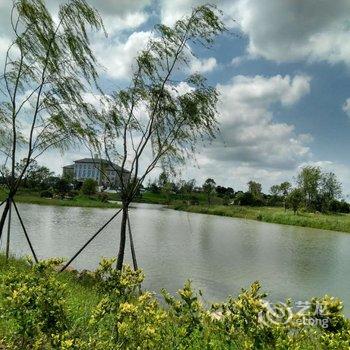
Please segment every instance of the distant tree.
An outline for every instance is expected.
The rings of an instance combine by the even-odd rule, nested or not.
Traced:
[[[281,192],[281,189],[279,185],[274,185],[270,187],[270,194],[273,196],[279,196]]]
[[[252,196],[256,204],[262,204],[262,185],[259,183],[251,180],[251,181],[248,182],[248,191]]]
[[[59,178],[59,179],[56,183],[54,189],[62,198],[70,189],[70,185],[68,181],[64,178]]]
[[[26,175],[23,180],[23,186],[31,189],[35,189],[39,190],[48,189],[50,186],[50,182],[49,184],[50,179],[54,176],[54,173],[44,166],[39,166],[37,162],[35,161],[30,164],[27,170]]]
[[[297,183],[299,188],[302,192],[305,199],[307,208],[310,210],[315,210],[316,208],[319,192],[319,188],[322,178],[322,173],[320,167],[316,166],[304,166],[301,170],[297,177]]]
[[[287,182],[282,182],[279,186],[281,194],[283,197],[284,207],[285,212],[287,208],[287,196],[288,196],[290,192],[292,187],[291,183],[286,181]]]
[[[216,192],[219,197],[224,197],[226,193],[226,188],[222,186],[220,186],[220,185],[216,187]]]
[[[208,205],[210,206],[212,201],[212,197],[215,193],[216,183],[212,178],[208,178],[204,183],[202,187],[204,193],[206,194],[207,198]]]
[[[81,188],[81,192],[85,195],[92,195],[96,194],[97,190],[97,182],[93,179],[86,179],[83,183],[83,184]]]
[[[304,194],[302,190],[298,188],[296,188],[291,191],[287,197],[287,201],[290,206],[295,214],[296,214],[303,203],[305,199],[305,198]]]
[[[179,192],[182,196],[191,194],[194,190],[196,182],[195,179],[192,179],[188,181],[182,180],[180,180],[178,184],[178,188]]]
[[[326,211],[330,210],[330,206],[331,202],[340,198],[342,194],[342,186],[340,182],[338,180],[335,174],[331,172],[327,173],[323,173],[321,179],[320,185],[320,189],[321,209],[322,211]]]
[[[227,187],[226,190],[226,196],[230,197],[228,198],[233,198],[235,194],[235,192],[233,188],[231,187]]]
[[[158,183],[152,182],[154,183],[150,183],[148,187],[148,190],[152,193],[156,194],[160,193],[161,190],[157,184]]]
[[[169,178],[168,174],[164,171],[159,175],[158,181],[158,185],[161,189],[162,188],[169,182]]]
[[[165,196],[167,204],[168,203],[170,203],[171,195],[171,194],[173,191],[173,184],[171,182],[167,182],[165,183],[164,183],[161,189],[161,193]]]

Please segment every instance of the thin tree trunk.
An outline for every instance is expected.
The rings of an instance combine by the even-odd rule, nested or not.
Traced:
[[[129,204],[125,203],[123,203],[123,208],[121,225],[120,234],[120,242],[118,255],[117,262],[117,268],[118,270],[122,270],[124,259],[125,248],[126,242],[126,232],[127,226],[128,212],[128,208]]]
[[[8,222],[7,233],[6,252],[6,262],[9,258],[10,240],[11,224],[11,211],[12,203],[11,199],[9,199],[8,204],[8,214],[7,218]]]
[[[131,229],[130,220],[129,215],[127,219],[129,235],[131,251],[133,263],[133,266],[135,271],[138,270],[138,266],[137,262],[135,249],[134,245],[133,240]]]
[[[2,236],[3,231],[5,224],[6,218],[8,214],[9,208],[9,200],[7,200],[1,217],[0,222],[0,239]]]

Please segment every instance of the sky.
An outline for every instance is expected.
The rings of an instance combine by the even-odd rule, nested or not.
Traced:
[[[199,145],[195,161],[188,162],[181,170],[181,178],[195,178],[200,186],[208,176],[214,178],[217,184],[244,190],[249,179],[263,183],[263,188],[266,193],[271,185],[285,181],[293,181],[300,168],[308,164],[321,166],[323,170],[335,172],[343,185],[344,196],[350,194],[350,52],[350,0],[222,0],[212,2],[222,10],[229,31],[218,38],[212,49],[196,51],[198,57],[190,62],[190,71],[203,73],[220,94],[218,106],[220,132],[210,144]],[[170,25],[190,12],[193,7],[203,3],[197,0],[89,0],[90,4],[97,8],[103,17],[109,38],[99,34],[92,36],[92,48],[103,68],[100,69],[101,85],[107,94],[127,84],[133,59],[151,36],[153,25],[159,22]],[[60,154],[51,150],[38,161],[60,174],[61,167],[89,154],[84,148]],[[11,0],[0,0],[0,68],[11,37],[10,27],[8,22]],[[48,6],[55,12],[58,1],[48,1]]]

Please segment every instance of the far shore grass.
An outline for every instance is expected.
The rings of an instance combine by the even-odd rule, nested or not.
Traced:
[[[350,232],[350,214],[327,214],[302,212],[295,214],[290,210],[284,211],[284,209],[280,207],[258,207],[236,206],[231,206],[215,205],[211,206],[203,205],[189,205],[180,204],[176,205],[172,205],[171,208],[184,211],[213,215],[239,218],[256,220],[271,223],[305,227],[344,232]]]
[[[62,206],[71,207],[81,207],[104,208],[118,208],[121,206],[117,203],[115,203],[116,199],[115,196],[111,196],[111,202],[103,202],[96,196],[89,196],[79,195],[72,199],[62,199],[44,198],[40,197],[39,192],[23,191],[20,190],[15,198],[16,202],[21,203],[35,204],[42,205]],[[6,192],[0,189],[0,203],[6,198]]]

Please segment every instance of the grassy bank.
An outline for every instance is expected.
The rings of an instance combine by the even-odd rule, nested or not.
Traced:
[[[41,198],[39,192],[20,190],[15,198],[16,202],[21,203],[44,205],[62,206],[69,207],[82,207],[105,208],[116,208],[121,207],[116,203],[102,202],[97,195],[92,196],[88,196],[80,195],[71,199]],[[6,192],[0,189],[0,203],[6,198]],[[115,201],[116,199],[115,195],[111,194],[109,200]]]
[[[296,216],[290,209],[285,212],[283,208],[267,207],[256,207],[234,206],[230,206],[214,205],[209,207],[205,205],[201,205],[189,206],[181,204],[170,206],[174,209],[197,213],[232,217],[256,220],[265,222],[314,228],[345,232],[350,232],[350,214],[340,214],[298,213]]]
[[[12,259],[8,262],[0,255],[0,349],[13,350],[51,349],[70,350],[91,350],[138,349],[142,350],[203,349],[219,350],[224,349],[240,350],[257,349],[288,349],[309,350],[348,349],[350,344],[350,323],[342,314],[342,303],[338,300],[327,296],[311,300],[309,312],[293,314],[293,318],[269,321],[268,317],[263,316],[266,311],[265,301],[258,282],[236,296],[210,306],[203,306],[201,293],[194,291],[188,281],[175,297],[163,291],[163,302],[159,302],[153,293],[139,290],[140,284],[143,280],[143,272],[124,267],[122,274],[116,271],[110,261],[103,261],[98,272],[81,275],[76,272],[57,273],[54,262],[41,262],[37,265],[30,266],[26,262]],[[321,310],[316,313],[316,305]]]

